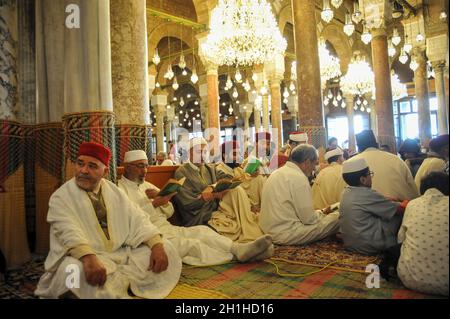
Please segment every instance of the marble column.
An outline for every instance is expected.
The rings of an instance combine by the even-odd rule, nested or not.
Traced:
[[[314,1],[292,0],[292,12],[294,23],[294,28],[296,55],[298,63],[297,68],[297,77],[298,85],[301,89],[298,98],[298,113],[301,129],[307,132],[310,138],[310,143],[318,147],[324,148],[326,144],[326,134],[324,124],[319,60],[318,49],[317,26],[315,16],[316,10]]]
[[[220,114],[219,105],[219,99],[218,76],[218,66],[210,63],[205,66],[207,73],[207,90],[208,96],[207,94],[208,118],[208,128],[217,128],[220,132],[220,125],[219,112]]]
[[[391,83],[390,68],[388,52],[388,44],[386,30],[382,28],[372,30],[373,39],[371,43],[372,49],[372,56],[375,79],[376,96],[375,105],[376,112],[378,119],[378,140],[379,144],[388,144],[394,152],[396,148],[395,131],[393,113],[393,104]]]
[[[418,105],[419,131],[419,136],[422,146],[427,147],[431,138],[431,118],[430,113],[429,98],[428,83],[425,50],[421,48],[417,47],[413,49],[413,57],[418,64],[418,66],[414,73],[414,79],[417,103]]]
[[[292,95],[288,97],[288,102],[287,106],[291,115],[291,118],[293,131],[297,131],[298,121],[298,116],[297,114],[298,110],[298,106],[297,97]]]
[[[281,147],[283,143],[282,128],[281,104],[281,89],[280,84],[281,78],[274,78],[270,80],[271,98],[271,111],[272,133],[277,135],[277,142],[278,148],[282,148]]]
[[[349,142],[348,147],[351,153],[357,151],[356,148],[355,136],[354,123],[354,96],[352,95],[346,95],[344,96],[346,103],[346,110],[348,122],[348,140]]]
[[[147,138],[148,126],[150,122],[149,107],[149,86],[146,11],[146,0],[131,1],[125,0],[110,0],[111,33],[111,63],[114,112],[116,116],[116,121],[115,125],[116,133],[117,165],[121,165],[126,152],[130,150],[140,149],[147,152],[150,145]]]
[[[440,135],[444,134],[448,134],[449,130],[448,123],[447,103],[445,91],[444,71],[445,69],[445,61],[438,61],[436,62],[432,62],[432,66],[434,70],[435,74],[435,84],[436,94],[438,102],[438,126]]]
[[[267,132],[269,132],[270,121],[269,112],[269,95],[263,95],[262,98],[262,122],[263,130]]]
[[[164,118],[166,110],[167,104],[167,95],[159,94],[152,97],[152,104],[156,117],[156,152],[164,151]]]

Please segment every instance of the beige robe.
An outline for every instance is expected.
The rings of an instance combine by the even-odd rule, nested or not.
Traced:
[[[108,232],[110,236],[108,240],[99,223],[88,194],[77,186],[74,178],[60,187],[50,198],[47,220],[50,224],[50,251],[45,263],[45,272],[38,284],[35,294],[43,298],[56,298],[70,290],[79,298],[131,298],[128,294],[129,287],[136,296],[149,299],[166,297],[178,282],[181,271],[181,260],[172,244],[166,240],[163,244],[169,260],[169,266],[167,270],[159,274],[147,270],[149,263],[151,251],[149,247],[143,244],[160,233],[147,217],[146,213],[128,199],[126,195],[114,184],[106,180],[101,181],[102,194],[107,210]],[[75,248],[85,246],[91,248],[107,271],[107,279],[104,287],[95,287],[88,284],[84,276],[83,266],[81,261],[70,256],[70,251]],[[67,269],[78,269],[80,286],[66,284],[70,274]]]
[[[133,202],[140,206],[148,215],[152,223],[158,227],[164,238],[171,242],[177,250],[184,263],[190,265],[203,266],[212,265],[229,262],[234,258],[231,249],[233,242],[228,238],[219,234],[207,226],[179,227],[169,223],[166,216],[173,215],[174,209],[171,203],[155,209],[144,192],[148,189],[157,189],[157,187],[147,182],[140,184],[131,181],[124,177],[118,181],[119,188],[123,190]]]
[[[429,157],[424,160],[421,165],[416,174],[415,179],[415,183],[417,187],[417,188],[420,192],[420,187],[421,179],[426,176],[430,173],[434,171],[439,171],[443,172],[445,168],[445,161],[439,158],[435,157]]]
[[[372,179],[372,189],[373,189],[381,194],[404,200],[406,199],[410,200],[419,196],[418,190],[415,183],[409,168],[400,158],[390,153],[374,148],[368,148],[363,152],[355,156],[354,158],[364,158],[368,164],[370,170],[374,172],[374,175]]]
[[[335,162],[322,169],[316,178],[312,187],[313,203],[314,209],[322,209],[326,207],[335,203],[339,202],[342,192],[346,185],[345,181],[343,180],[342,173],[342,165]]]
[[[240,186],[244,189],[248,196],[250,201],[251,206],[261,207],[261,196],[264,184],[267,179],[267,177],[260,175],[256,177],[252,177],[248,174],[240,167],[235,168],[233,169],[224,163],[222,162],[216,165],[217,179],[228,178],[240,178],[244,181]]]

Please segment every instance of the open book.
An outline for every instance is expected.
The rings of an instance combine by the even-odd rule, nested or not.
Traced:
[[[186,179],[185,177],[184,177],[179,180],[174,179],[170,179],[162,188],[158,195],[159,196],[166,196],[175,192],[178,192],[179,188],[181,188],[183,185]]]
[[[249,174],[253,174],[257,171],[258,171],[262,164],[262,162],[257,158],[253,156],[252,156],[250,157],[249,158],[247,164],[244,168],[244,171]]]
[[[242,180],[238,178],[234,178],[232,179],[221,179],[215,184],[213,192],[216,193],[222,192],[222,191],[234,189],[242,183]]]

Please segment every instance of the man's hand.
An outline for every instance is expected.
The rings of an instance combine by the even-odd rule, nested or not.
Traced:
[[[102,286],[105,284],[107,277],[106,269],[103,265],[99,260],[96,255],[86,255],[80,259],[83,265],[85,276],[88,283],[93,286]]]
[[[145,192],[146,194],[149,199],[153,199],[156,198],[159,192],[158,190],[154,189],[147,189]]]
[[[159,243],[154,245],[151,249],[150,261],[148,269],[149,271],[153,271],[155,273],[160,273],[164,271],[168,268],[168,258],[166,254],[164,249],[163,244]]]
[[[211,201],[215,200],[215,196],[213,192],[213,188],[209,186],[198,196],[198,199],[202,199],[204,201]]]
[[[331,213],[332,211],[331,206],[329,206],[325,207],[325,208],[321,210],[323,214],[327,215]]]
[[[258,170],[252,174],[249,175],[253,178],[254,178],[258,177],[260,174],[259,170]]]
[[[154,207],[155,208],[159,208],[157,207],[163,206],[169,203],[169,202],[177,193],[177,191],[166,196],[158,196],[153,199],[152,204]]]

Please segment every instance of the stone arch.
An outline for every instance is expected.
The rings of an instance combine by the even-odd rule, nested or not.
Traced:
[[[278,25],[283,35],[285,31],[286,24],[289,23],[292,25],[293,25],[292,11],[292,8],[290,4],[288,4],[281,8],[281,9],[278,16]]]
[[[330,24],[325,27],[320,35],[323,38],[331,44],[336,52],[340,60],[342,73],[345,74],[351,59],[353,53],[351,45],[348,36],[343,32],[341,28],[334,24]]]

